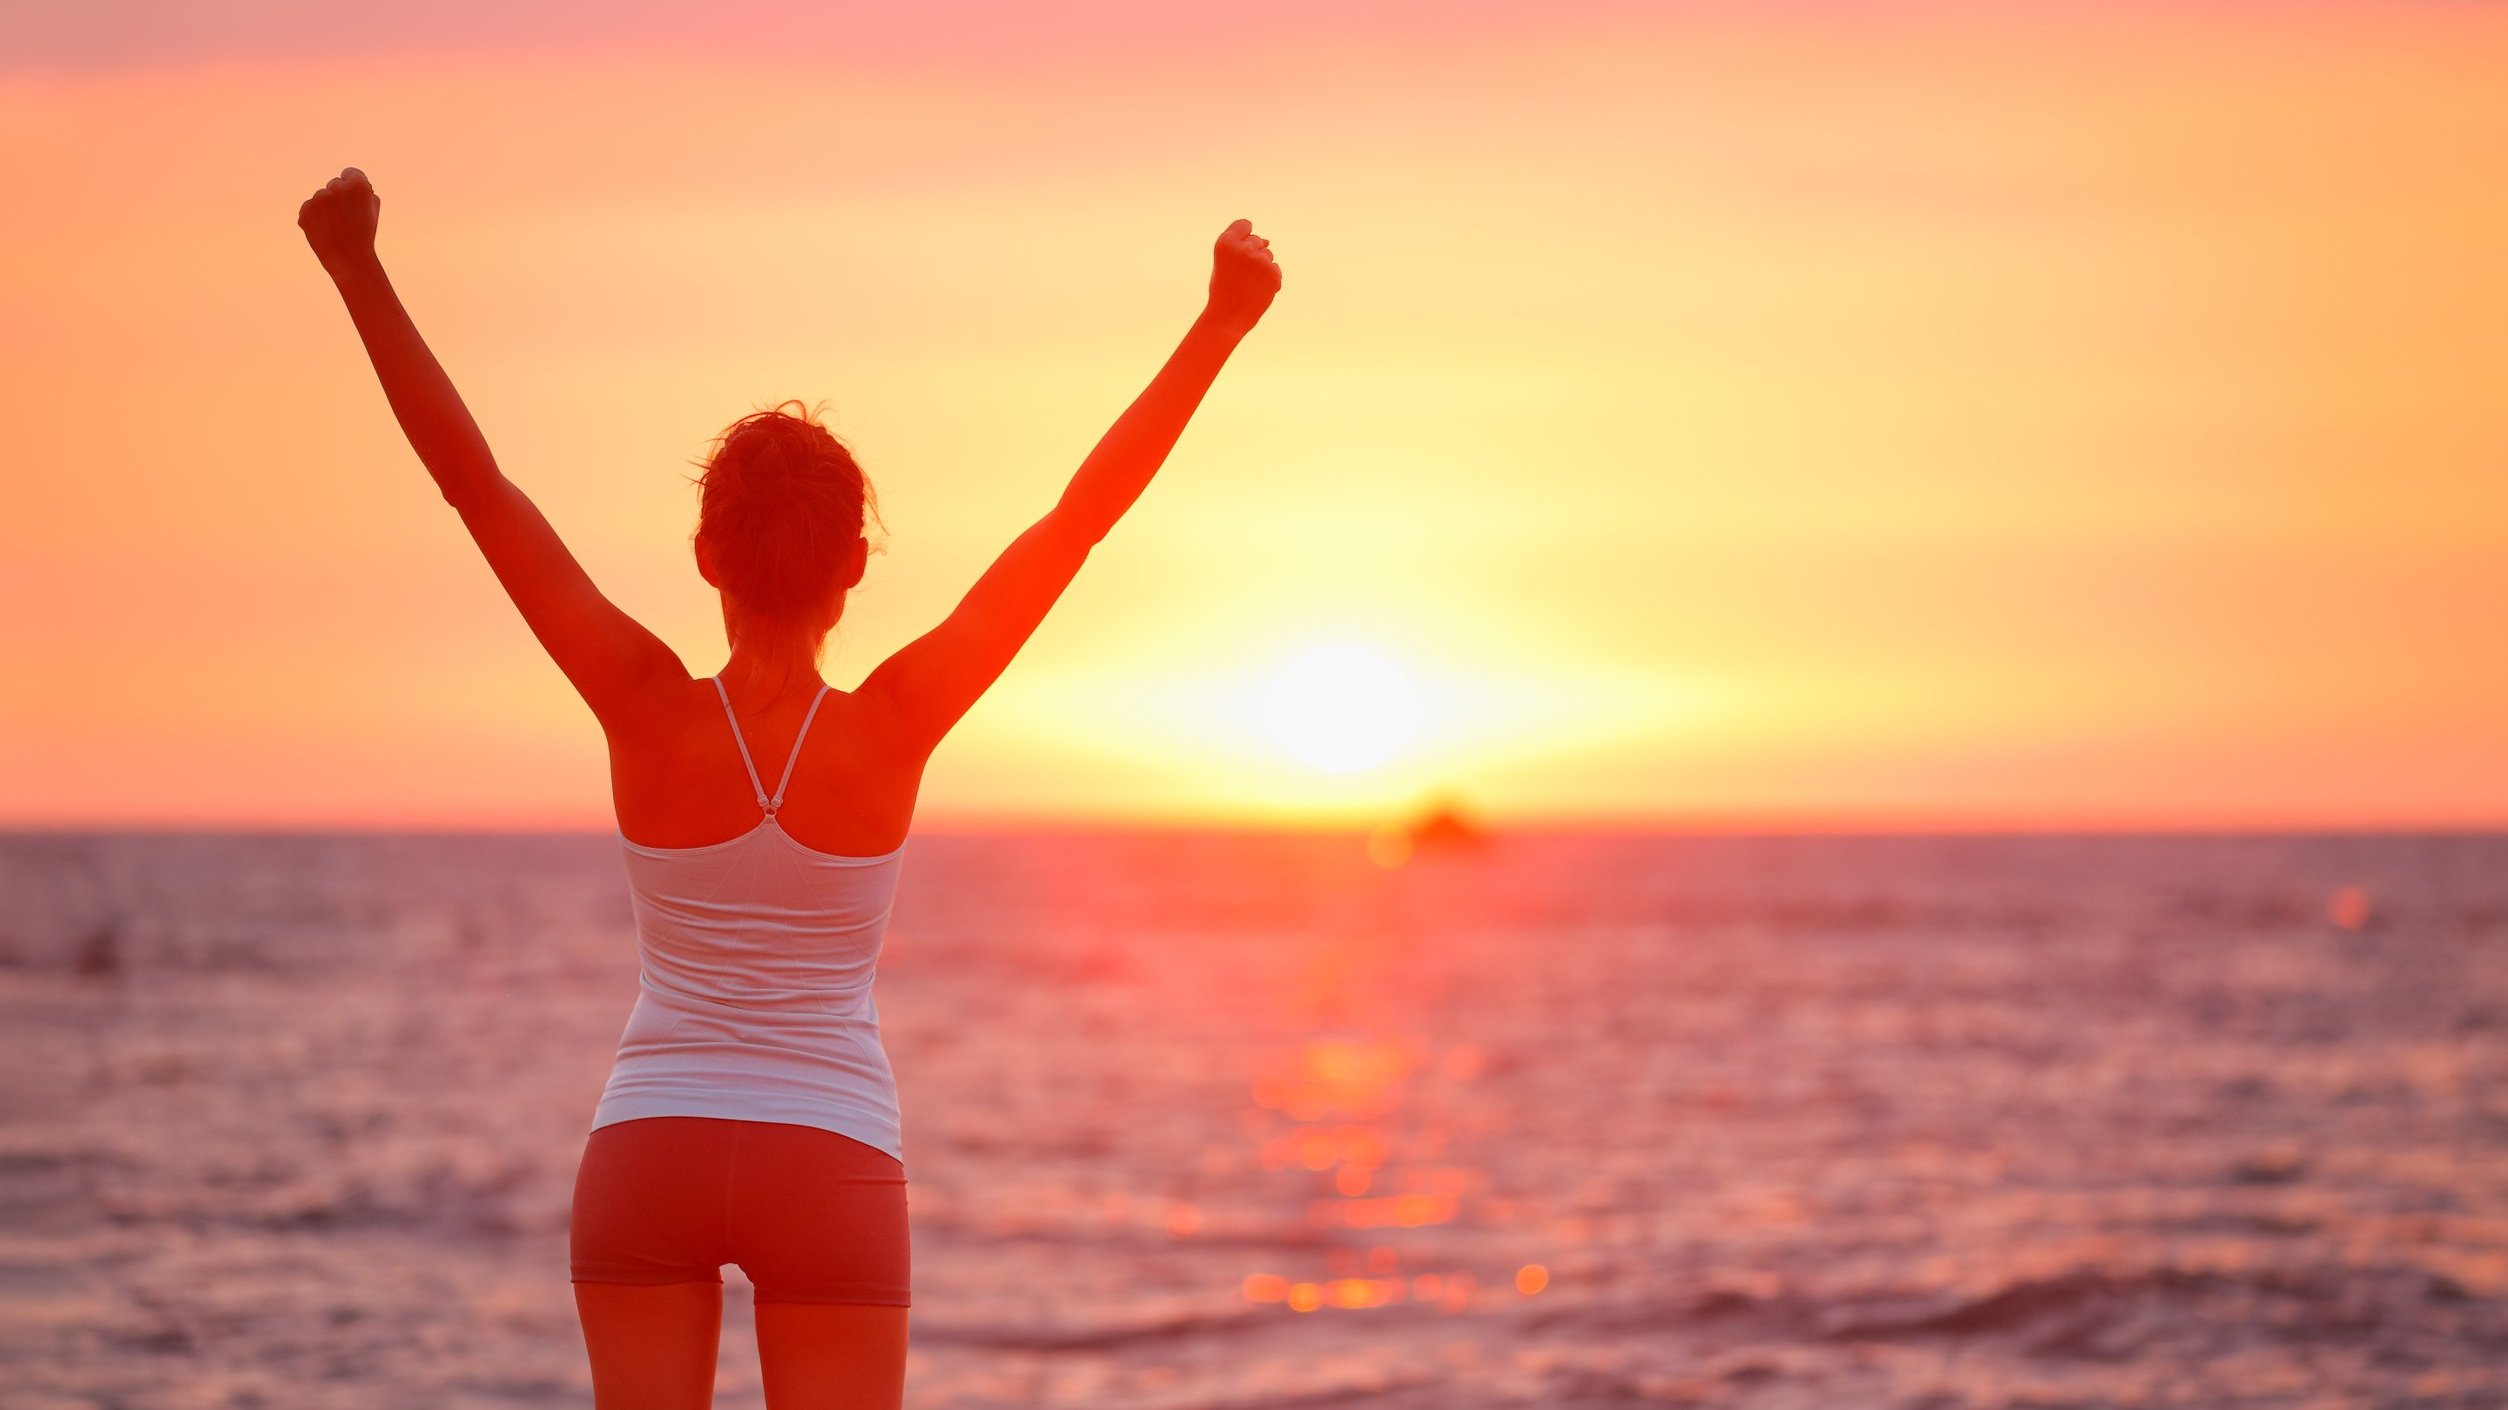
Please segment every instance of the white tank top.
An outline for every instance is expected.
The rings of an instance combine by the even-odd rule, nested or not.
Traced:
[[[814,698],[774,795],[764,790],[719,676],[713,678],[764,816],[751,830],[729,841],[691,848],[654,848],[635,843],[621,834],[641,954],[640,985],[591,1128],[655,1116],[698,1116],[796,1124],[831,1130],[903,1159],[895,1083],[880,1040],[872,985],[905,848],[875,857],[840,856],[809,849],[785,833],[775,817],[826,688]]]

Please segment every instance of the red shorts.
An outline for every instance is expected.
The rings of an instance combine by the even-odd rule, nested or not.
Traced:
[[[573,1193],[570,1246],[572,1282],[652,1285],[722,1281],[720,1265],[736,1261],[755,1285],[755,1303],[837,1303],[909,1306],[910,1265],[905,1176],[901,1162],[881,1150],[831,1131],[802,1125],[700,1117],[651,1117],[599,1127],[589,1137]]]

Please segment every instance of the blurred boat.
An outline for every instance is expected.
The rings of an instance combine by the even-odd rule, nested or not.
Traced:
[[[1371,833],[1368,844],[1370,856],[1382,867],[1397,867],[1420,855],[1470,855],[1486,849],[1493,840],[1489,831],[1458,803],[1443,799],[1402,822],[1381,825]]]

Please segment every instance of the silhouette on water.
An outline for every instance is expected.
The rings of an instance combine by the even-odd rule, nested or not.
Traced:
[[[1409,825],[1409,841],[1414,852],[1465,852],[1476,851],[1486,846],[1490,839],[1483,826],[1457,802],[1448,800],[1437,803]]]
[[[1468,857],[1484,853],[1492,843],[1491,835],[1459,801],[1444,797],[1405,818],[1377,826],[1366,839],[1369,856],[1380,867],[1400,867],[1420,857]]]

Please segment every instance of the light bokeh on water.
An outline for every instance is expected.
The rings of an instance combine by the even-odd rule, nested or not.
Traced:
[[[1079,833],[915,838],[878,994],[904,1106],[916,1280],[909,1404],[931,1407],[1590,1406],[2496,1406],[2508,1397],[2508,840],[2493,838],[1782,839],[1529,835],[1383,867],[1351,836]],[[0,852],[0,1355],[9,1406],[492,1406],[590,1404],[564,1264],[569,1185],[637,967],[616,842],[603,837],[15,836]],[[760,1404],[745,1281],[729,1269],[719,1405]]]

